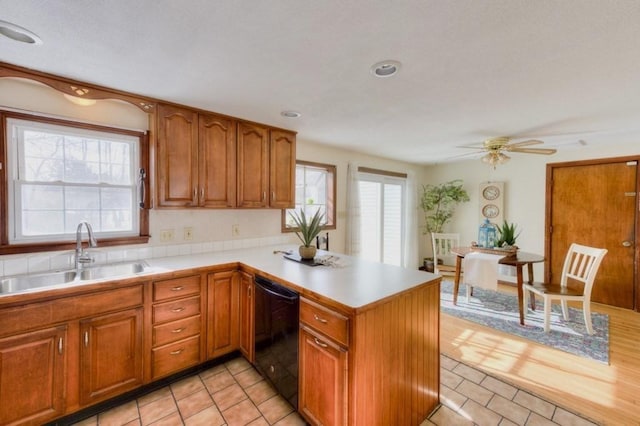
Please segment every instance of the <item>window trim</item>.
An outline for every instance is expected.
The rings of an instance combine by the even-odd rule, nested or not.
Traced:
[[[149,139],[148,132],[144,132],[62,119],[34,114],[23,113],[0,109],[0,164],[3,168],[0,172],[0,201],[2,205],[0,209],[0,222],[4,224],[0,229],[0,255],[73,249],[76,241],[64,240],[48,242],[10,244],[9,239],[9,226],[8,221],[10,210],[7,188],[9,181],[8,170],[6,166],[10,160],[7,156],[8,152],[7,127],[7,119],[11,118],[97,131],[113,133],[138,137],[140,141],[139,154],[140,168],[144,169],[149,177]],[[99,239],[99,247],[105,247],[130,244],[141,244],[149,242],[149,218],[150,200],[146,197],[143,208],[139,208],[139,235],[128,237],[115,237]],[[150,194],[149,179],[145,179],[144,184],[145,194]]]
[[[327,188],[327,206],[326,210],[331,214],[330,222],[322,227],[323,230],[335,230],[336,228],[337,217],[336,213],[337,195],[337,166],[323,163],[300,160],[296,160],[296,168],[298,165],[314,167],[326,170],[332,177],[332,182],[330,182],[331,188]],[[286,222],[286,213],[288,209],[281,209],[281,232],[283,233],[300,231],[298,227],[287,227]]]

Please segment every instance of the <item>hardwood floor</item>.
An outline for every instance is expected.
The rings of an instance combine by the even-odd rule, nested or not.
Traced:
[[[605,425],[640,425],[640,313],[629,310],[593,303],[591,311],[606,313],[610,318],[610,366],[570,354],[483,326],[443,314],[441,318],[441,351],[446,355],[494,375],[520,387]],[[500,291],[515,293],[515,288],[501,285]]]

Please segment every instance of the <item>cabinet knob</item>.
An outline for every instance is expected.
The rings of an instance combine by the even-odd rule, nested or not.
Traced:
[[[84,336],[84,343],[85,347],[88,347],[89,339],[89,335],[88,331],[85,331]]]
[[[61,356],[63,352],[63,338],[61,337],[59,338],[58,347],[58,351]]]

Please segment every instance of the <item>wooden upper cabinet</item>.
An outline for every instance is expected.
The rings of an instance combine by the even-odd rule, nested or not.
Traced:
[[[273,129],[249,123],[239,122],[238,130],[238,207],[250,207],[293,208],[295,203],[295,182],[296,154],[295,150],[296,140],[296,133]]]
[[[199,201],[198,205],[206,207],[234,207],[236,200],[236,121],[230,118],[209,114],[200,114],[199,119]]]
[[[198,113],[192,110],[165,105],[158,105],[157,116],[157,175],[158,198],[157,203],[158,207],[183,207],[197,205],[198,169]]]
[[[199,113],[188,109],[159,104],[157,114],[158,131],[157,136],[157,157],[158,207],[210,207],[217,208],[234,207],[236,198],[236,121],[230,118],[216,115]]]
[[[157,207],[258,208],[293,208],[295,203],[296,133],[274,129],[257,124],[240,121],[227,117],[159,103],[156,115],[157,130],[156,153]]]
[[[238,180],[238,207],[267,207],[269,203],[268,193],[269,189],[269,130],[265,127],[253,124],[243,122],[239,122],[238,127],[238,172],[237,176]]]
[[[296,143],[296,133],[279,130],[271,130],[270,135],[270,207],[277,208],[293,208],[295,205],[295,187],[296,155],[295,149]]]

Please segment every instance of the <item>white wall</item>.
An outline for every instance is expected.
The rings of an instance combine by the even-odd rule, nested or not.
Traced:
[[[557,153],[550,156],[512,153],[510,161],[503,165],[498,165],[495,170],[478,159],[427,167],[427,183],[440,183],[455,179],[462,179],[470,197],[470,202],[459,205],[451,223],[446,226],[445,231],[461,233],[461,243],[465,245],[477,240],[479,221],[479,186],[481,182],[492,181],[505,181],[505,196],[504,200],[505,220],[516,223],[521,231],[517,244],[523,251],[544,254],[544,236],[546,173],[546,164],[580,160],[640,155],[640,142],[632,136],[620,134],[607,136],[599,142],[583,146],[575,145],[565,148],[559,147]],[[535,274],[537,279],[542,277],[543,266],[537,264]],[[428,251],[423,253],[428,256]]]

